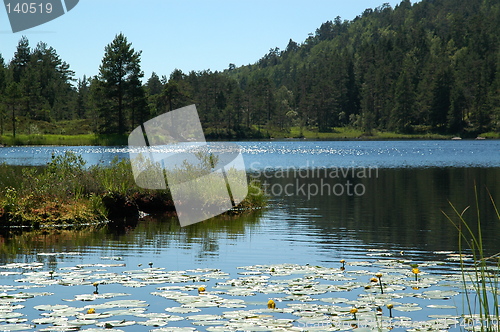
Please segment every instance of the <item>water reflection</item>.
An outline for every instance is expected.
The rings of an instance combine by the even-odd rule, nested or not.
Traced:
[[[228,269],[243,265],[284,263],[337,265],[340,259],[367,259],[368,250],[387,249],[396,259],[403,250],[402,258],[417,261],[442,260],[444,256],[433,251],[458,251],[458,233],[440,211],[452,212],[448,202],[453,202],[459,210],[475,205],[474,184],[478,187],[485,250],[490,254],[500,253],[500,243],[497,238],[500,231],[500,224],[485,189],[486,186],[498,203],[500,199],[500,168],[426,168],[422,169],[380,169],[377,177],[365,178],[349,177],[338,179],[324,178],[302,179],[289,176],[266,179],[273,185],[328,184],[332,186],[339,182],[351,181],[353,185],[362,184],[367,191],[362,195],[317,195],[311,196],[282,194],[271,198],[267,209],[237,216],[228,216],[216,218],[184,228],[180,227],[175,217],[146,217],[135,226],[117,228],[112,225],[92,229],[74,230],[42,230],[14,233],[4,230],[0,237],[0,263],[44,261],[52,269],[66,262],[97,262],[101,256],[119,256],[129,264],[146,264],[151,260],[173,269],[184,269],[198,266]],[[466,214],[474,228],[475,214],[473,208]],[[56,253],[52,255],[40,255],[43,253]]]
[[[196,252],[196,259],[202,261],[218,255],[222,241],[237,241],[257,227],[262,211],[258,210],[245,213],[237,216],[231,215],[214,218],[185,228],[181,228],[177,219],[171,216],[147,216],[139,221],[136,226],[118,226],[110,224],[79,230],[49,229],[26,231],[18,229],[2,229],[0,236],[0,263],[29,260],[37,257],[36,261],[46,262],[52,265],[56,264],[58,259],[75,253],[75,256],[93,254],[101,256],[114,255],[127,256],[156,254],[161,255],[167,247],[172,256],[181,251]]]
[[[303,237],[312,236],[325,246],[334,246],[339,236],[347,232],[370,247],[389,248],[397,252],[401,250],[414,249],[426,252],[458,249],[457,231],[441,212],[452,213],[450,201],[461,211],[468,206],[475,206],[474,185],[478,188],[478,200],[481,213],[485,247],[490,254],[500,251],[500,244],[497,239],[500,229],[500,224],[490,200],[486,186],[494,199],[500,200],[500,168],[427,168],[425,169],[380,169],[378,177],[360,178],[349,176],[343,179],[317,178],[302,179],[292,176],[275,179],[267,179],[270,183],[269,188],[276,184],[285,189],[286,185],[300,186],[305,184],[306,195],[288,195],[284,193],[274,199],[283,205],[281,211],[291,230],[299,228]],[[364,195],[312,195],[307,198],[307,188],[313,184],[319,188],[327,183],[332,187],[336,184],[344,184],[349,180],[353,185],[360,184],[366,188]],[[477,226],[474,208],[465,214],[473,229]]]

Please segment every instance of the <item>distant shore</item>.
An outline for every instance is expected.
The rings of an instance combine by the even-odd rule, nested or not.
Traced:
[[[476,136],[463,136],[432,134],[400,134],[392,132],[375,132],[370,134],[349,130],[329,133],[322,133],[310,131],[304,131],[302,135],[272,135],[262,138],[241,138],[219,137],[215,138],[211,137],[207,137],[207,141],[288,141],[292,140],[329,141],[349,141],[402,140],[440,140],[463,139],[500,139],[500,133],[487,133]],[[96,135],[92,134],[74,135],[56,135],[52,134],[30,135],[16,135],[15,139],[12,135],[6,135],[0,136],[0,147],[17,146],[121,146],[128,145],[128,136],[124,135]]]

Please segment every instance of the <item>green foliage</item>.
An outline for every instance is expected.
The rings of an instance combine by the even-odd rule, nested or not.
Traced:
[[[140,79],[144,76],[140,68],[140,61],[141,51],[136,52],[131,46],[126,37],[121,33],[116,35],[113,41],[105,47],[105,53],[99,71],[99,75],[98,80],[94,82],[99,86],[99,92],[105,99],[99,106],[99,113],[102,120],[101,124],[100,131],[104,133],[113,133],[124,134],[127,129],[129,119],[132,130],[137,125],[141,124],[145,119],[144,112],[146,108],[145,92],[143,88]]]
[[[16,206],[18,198],[18,194],[15,188],[7,187],[5,190],[3,202],[3,208],[4,212],[8,212],[7,213],[15,211]]]
[[[500,72],[497,51],[500,45],[497,36],[500,31],[496,19],[500,13],[500,3],[477,0],[457,2],[453,0],[424,1],[412,5],[408,0],[393,8],[386,4],[373,10],[369,9],[352,21],[335,20],[324,23],[316,32],[300,45],[291,41],[285,51],[272,50],[255,64],[233,69],[225,73],[238,80],[247,95],[253,82],[267,78],[271,80],[276,89],[284,87],[293,92],[296,110],[305,127],[317,127],[319,132],[326,132],[337,126],[354,126],[368,133],[378,130],[391,130],[401,133],[410,133],[416,131],[416,127],[428,127],[429,132],[439,133],[473,135],[490,130],[498,130],[496,110]]]
[[[132,173],[130,161],[125,159],[118,159],[116,156],[108,167],[98,166],[93,166],[89,169],[89,173],[94,183],[94,187],[88,190],[92,192],[103,193],[109,192],[123,195],[127,195],[134,191],[139,191],[140,189],[135,183]]]
[[[61,155],[53,156],[52,160],[44,167],[27,167],[0,165],[0,223],[34,225],[43,224],[78,224],[104,221],[109,214],[103,201],[107,198],[118,198],[132,201],[146,197],[154,197],[166,204],[173,201],[169,190],[150,190],[141,188],[136,185],[129,160],[115,158],[109,166],[98,165],[87,168],[82,157],[70,152]],[[177,173],[182,177],[197,178],[208,173],[217,161],[213,156],[199,154],[201,163],[197,165],[187,165]],[[197,184],[195,194],[187,192],[185,196],[201,197],[202,201],[217,205],[221,200],[213,184],[200,178]],[[244,201],[241,205],[255,208],[264,204],[263,194],[258,192]],[[160,166],[150,164],[147,160],[143,160],[142,167],[147,168]],[[256,192],[255,186],[251,186],[249,190]],[[247,185],[242,183],[232,185]]]
[[[252,180],[248,185],[248,194],[245,200],[239,204],[238,208],[248,208],[263,207],[267,205],[268,197],[263,193],[262,188],[260,182],[254,181]]]

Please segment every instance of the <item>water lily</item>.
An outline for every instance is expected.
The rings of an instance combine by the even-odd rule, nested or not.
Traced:
[[[341,270],[345,270],[345,262],[347,262],[343,259],[341,259],[340,262],[342,265]]]
[[[389,317],[392,318],[392,310],[394,306],[392,305],[394,304],[390,304],[390,303],[386,305],[389,311]]]
[[[201,285],[198,289],[198,293],[200,294],[204,294],[206,292],[206,288],[202,286]]]
[[[382,273],[378,272],[376,275],[376,276],[378,279],[381,291],[381,294],[384,294],[383,289],[382,280],[381,282]]]
[[[276,306],[275,302],[271,299],[270,299],[267,304],[267,307],[270,309],[275,309],[276,307]]]
[[[416,268],[412,268],[412,273],[416,274],[415,275],[415,281],[418,281],[418,275],[420,272],[420,270],[419,269],[415,267]]]
[[[352,308],[351,310],[350,308],[350,313],[353,314],[353,319],[356,320],[357,318],[356,319],[356,314],[358,311],[358,309],[356,308]]]
[[[87,314],[95,314],[95,309],[94,308],[90,308],[87,310]]]

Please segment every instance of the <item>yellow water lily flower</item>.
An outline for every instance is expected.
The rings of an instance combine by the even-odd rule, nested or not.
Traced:
[[[394,306],[392,306],[394,305],[390,303],[386,305],[389,310],[389,317],[392,318],[392,310]]]
[[[418,275],[420,272],[421,271],[417,268],[412,268],[412,273],[416,274],[415,275],[415,281],[418,281]]]
[[[379,272],[375,274],[375,275],[378,279],[381,291],[381,294],[384,294],[383,287],[381,279],[382,275],[383,274]]]
[[[271,299],[270,299],[267,304],[267,307],[270,309],[275,309],[276,307],[276,306],[275,302]]]
[[[356,319],[356,314],[358,311],[358,309],[356,308],[352,308],[351,310],[350,308],[350,313],[353,314],[353,319]]]
[[[95,314],[95,309],[94,308],[90,308],[87,310],[87,314]]]

